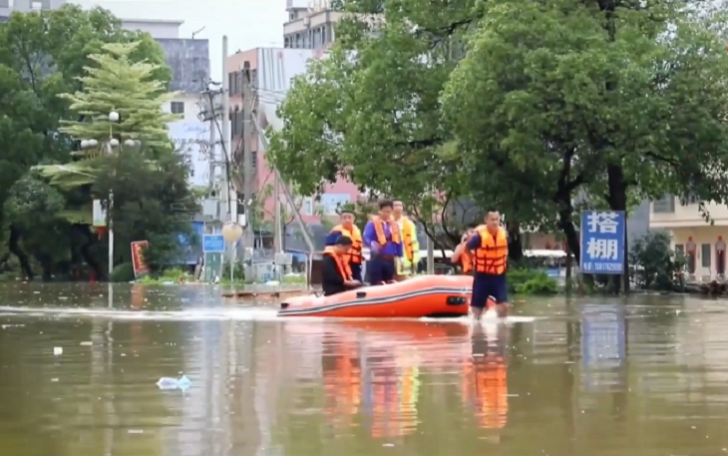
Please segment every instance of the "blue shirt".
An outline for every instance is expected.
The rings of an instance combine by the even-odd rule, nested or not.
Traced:
[[[342,235],[341,231],[336,230],[332,230],[326,237],[325,244],[327,246],[334,246],[339,237]]]
[[[380,247],[378,252],[372,252],[372,256],[379,254],[384,255],[399,257],[403,256],[403,246],[401,242],[398,244],[391,242],[392,235],[389,223],[383,223],[384,234],[387,241],[385,245]],[[365,246],[371,248],[371,244],[374,242],[378,242],[375,227],[373,222],[369,221],[365,227],[362,237],[363,242]]]

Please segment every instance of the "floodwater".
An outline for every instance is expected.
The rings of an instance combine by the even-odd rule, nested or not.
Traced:
[[[313,319],[276,319],[274,308],[222,302],[219,288],[118,286],[110,296],[106,285],[49,286],[9,284],[0,289],[0,449],[7,456],[201,456],[316,456],[555,455],[713,456],[728,452],[728,315],[725,302],[690,298],[636,297],[627,302],[599,298],[570,301],[560,298],[517,303],[516,318],[506,326],[489,321],[475,327],[466,321],[352,321]],[[162,390],[156,384],[160,378],[184,375],[191,381],[188,389]]]

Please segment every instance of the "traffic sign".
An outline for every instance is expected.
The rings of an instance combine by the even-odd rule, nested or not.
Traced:
[[[225,253],[225,242],[222,234],[207,234],[203,236],[203,252],[208,253]]]

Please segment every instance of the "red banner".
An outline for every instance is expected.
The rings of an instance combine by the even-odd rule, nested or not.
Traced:
[[[138,278],[145,275],[149,274],[149,269],[143,255],[143,252],[149,245],[148,241],[136,241],[131,243],[132,262],[135,278]]]

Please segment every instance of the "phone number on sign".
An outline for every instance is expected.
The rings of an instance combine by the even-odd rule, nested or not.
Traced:
[[[604,263],[588,262],[584,262],[584,272],[603,271],[621,271],[623,266],[621,263]]]

